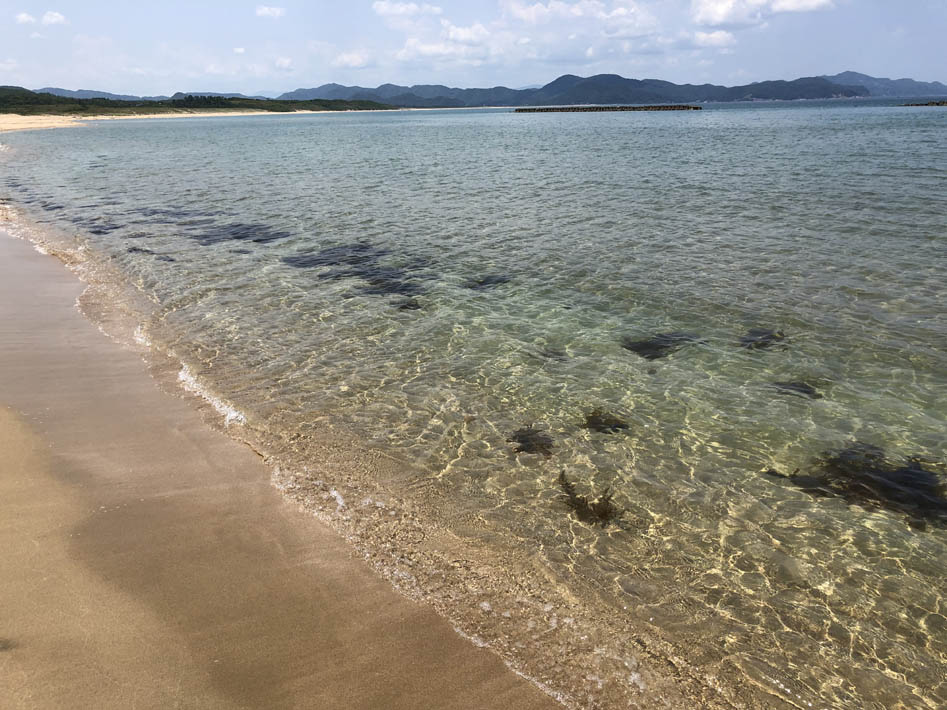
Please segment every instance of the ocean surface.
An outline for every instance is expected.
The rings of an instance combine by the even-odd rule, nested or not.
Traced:
[[[210,418],[259,449],[273,465],[275,483],[348,536],[359,551],[406,593],[433,603],[460,630],[577,707],[662,707],[680,686],[710,707],[936,709],[947,704],[947,110],[843,101],[708,106],[699,112],[516,115],[507,110],[427,111],[96,122],[83,127],[2,135],[0,199],[18,215],[11,229],[71,263],[94,288],[86,309],[109,327],[134,331],[138,347],[167,362],[167,381],[203,395]]]

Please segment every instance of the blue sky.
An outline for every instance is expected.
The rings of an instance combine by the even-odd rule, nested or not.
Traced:
[[[305,2],[293,0],[180,2],[107,2],[96,0],[0,0],[0,84],[98,89],[122,93],[155,94],[184,90],[276,92],[334,82],[375,86],[383,82],[517,87],[548,82],[562,74],[617,73],[627,77],[727,84],[855,70],[873,75],[947,81],[943,36],[947,27],[947,0],[470,0]]]

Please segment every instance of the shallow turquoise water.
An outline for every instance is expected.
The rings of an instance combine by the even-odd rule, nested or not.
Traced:
[[[715,108],[683,113],[549,114],[467,111],[110,122],[75,129],[4,135],[0,166],[0,194],[29,217],[73,236],[126,275],[154,304],[141,318],[149,339],[173,351],[204,384],[272,437],[277,454],[305,462],[306,449],[297,442],[310,428],[338,428],[417,467],[415,476],[488,532],[540,550],[549,573],[567,585],[578,579],[623,612],[651,620],[748,678],[786,678],[795,690],[775,695],[800,707],[941,707],[947,703],[947,533],[936,514],[921,531],[902,510],[875,509],[809,493],[763,470],[813,472],[822,454],[858,443],[882,448],[894,465],[916,455],[943,481],[947,424],[947,112],[836,102]],[[602,529],[577,522],[562,501],[556,478],[562,471],[590,496],[609,485],[625,513],[622,524]],[[621,344],[679,330],[696,337],[664,358],[644,359]],[[512,433],[530,425],[552,438],[551,454],[515,453]],[[593,409],[621,417],[628,429],[603,434],[583,426]],[[785,333],[771,348],[740,347],[752,327]],[[803,382],[818,391],[820,399],[788,394],[776,382]]]

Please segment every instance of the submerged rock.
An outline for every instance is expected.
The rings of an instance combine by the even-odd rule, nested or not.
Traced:
[[[318,278],[329,280],[359,279],[367,283],[358,290],[367,295],[396,295],[411,297],[424,294],[425,290],[417,280],[417,275],[405,268],[384,265],[379,261],[392,254],[389,250],[375,246],[366,242],[357,242],[325,248],[317,252],[301,252],[295,255],[283,257],[282,262],[295,268],[304,269],[326,267],[332,267],[318,274]],[[423,260],[416,263],[427,264]]]
[[[483,290],[507,283],[512,279],[508,276],[502,275],[489,275],[478,278],[468,279],[463,285],[467,288],[475,290]]]
[[[229,241],[241,241],[259,244],[266,244],[292,236],[291,232],[283,230],[276,230],[264,224],[254,223],[233,223],[222,225],[212,225],[191,236],[203,246],[210,246]]]
[[[649,339],[635,340],[626,336],[622,341],[622,347],[635,353],[646,359],[651,360],[663,358],[678,350],[685,345],[700,342],[700,337],[686,332],[677,331],[672,333],[658,334]]]
[[[563,362],[568,361],[569,358],[567,352],[563,350],[554,348],[545,348],[540,351],[539,356],[545,359]]]
[[[823,395],[810,385],[804,382],[798,381],[790,381],[786,382],[773,382],[772,386],[780,390],[780,393],[805,397],[812,399],[822,399]]]
[[[925,466],[919,458],[914,457],[898,462],[890,460],[881,448],[860,441],[844,448],[825,452],[817,461],[810,474],[799,476],[797,471],[788,476],[772,469],[766,470],[765,474],[788,481],[805,492],[822,497],[829,496],[840,497],[850,504],[857,504],[871,508],[880,508],[905,515],[913,527],[924,528],[928,522],[947,528],[947,481]]]
[[[783,342],[786,337],[784,332],[761,328],[751,328],[746,335],[741,337],[740,342],[740,346],[750,349],[766,349]]]
[[[546,456],[550,456],[554,447],[554,443],[551,437],[545,433],[530,426],[515,430],[506,441],[518,444],[514,449],[514,453],[537,453]]]
[[[624,511],[613,503],[613,495],[609,488],[605,488],[602,492],[594,501],[582,495],[577,494],[575,484],[568,480],[564,471],[560,471],[558,482],[564,494],[566,503],[572,510],[580,521],[588,524],[599,525],[604,528],[609,524],[620,519]]]
[[[600,409],[596,409],[586,415],[584,427],[591,430],[601,433],[617,433],[628,428],[628,423],[619,418]]]
[[[416,300],[412,298],[410,298],[396,304],[395,304],[398,310],[403,310],[407,311],[412,310],[418,310],[422,309],[422,305]]]
[[[387,250],[377,247],[367,242],[355,242],[326,248],[316,252],[301,252],[292,256],[283,257],[282,261],[288,265],[301,269],[323,267],[353,266],[374,263],[391,253]]]

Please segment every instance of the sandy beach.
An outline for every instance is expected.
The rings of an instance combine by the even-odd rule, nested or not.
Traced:
[[[227,116],[287,115],[321,113],[336,113],[334,112],[300,111],[289,113],[258,111],[213,111],[191,112],[183,111],[178,113],[149,113],[125,115],[71,116],[40,115],[28,116],[13,114],[0,114],[0,133],[13,131],[46,129],[79,126],[89,121],[116,120],[216,117]]]
[[[0,696],[9,708],[551,708],[560,706],[530,683],[508,670],[497,657],[459,637],[442,617],[398,595],[324,525],[285,502],[269,482],[270,473],[255,452],[207,426],[186,399],[161,392],[137,354],[107,339],[73,307],[82,285],[59,261],[0,231],[0,549]]]

